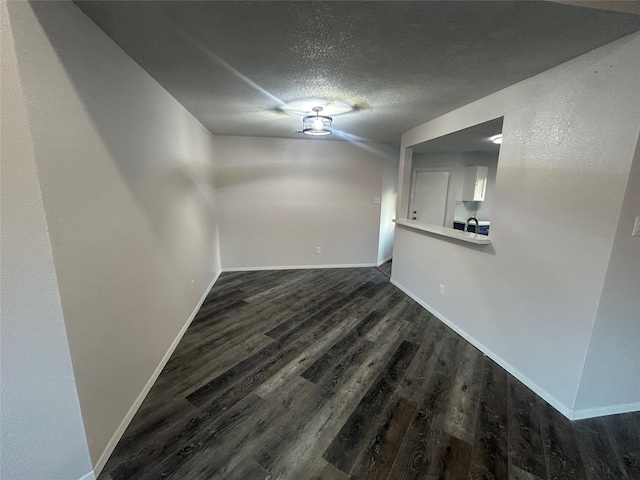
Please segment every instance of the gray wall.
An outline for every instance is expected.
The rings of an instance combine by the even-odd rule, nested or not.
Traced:
[[[2,73],[1,106],[1,219],[1,333],[0,390],[2,407],[0,411],[0,476],[7,480],[32,480],[36,479],[61,480],[76,479],[88,473],[92,468],[78,399],[49,237],[37,174],[28,116],[18,71],[13,39],[6,3],[0,4]]]
[[[382,144],[357,145],[344,141],[216,136],[216,189],[219,200],[221,243],[223,267],[232,269],[266,267],[348,265],[373,265],[377,263],[381,217],[381,204],[374,204],[374,198],[381,197],[385,165],[390,162],[397,169],[397,150]],[[314,248],[319,246],[322,253],[317,255]]]
[[[578,393],[574,407],[578,416],[593,416],[603,413],[611,413],[609,406],[616,405],[622,410],[640,409],[640,315],[640,236],[632,236],[635,218],[640,215],[640,140],[636,147],[635,157],[629,178],[600,302]]]
[[[9,2],[8,9],[16,45],[17,63],[25,95],[33,154],[36,162],[70,350],[90,454],[94,465],[103,464],[208,288],[221,268],[212,169],[214,137],[71,2]],[[29,355],[36,357],[45,353],[34,346]],[[59,441],[63,437],[50,432],[47,437]],[[43,449],[33,456],[49,456]]]
[[[567,416],[577,415],[574,406],[610,262],[640,125],[640,34],[636,33],[456,110],[402,134],[398,218],[406,215],[411,158],[409,146],[504,115],[503,134],[491,220],[491,246],[476,247],[401,228],[395,232],[393,280]],[[632,385],[621,382],[601,412],[640,408],[640,396]],[[625,317],[623,328],[606,341],[608,349],[627,340],[620,337],[636,319]],[[583,409],[604,407],[599,399],[591,395],[580,403]],[[626,305],[638,301],[628,289],[618,299]],[[637,363],[640,348],[625,354],[632,365]],[[438,296],[438,284],[446,285],[446,296]]]

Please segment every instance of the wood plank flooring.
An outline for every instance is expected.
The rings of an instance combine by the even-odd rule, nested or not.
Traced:
[[[105,466],[98,480],[197,479],[483,479],[528,480],[551,479],[592,480],[640,479],[640,412],[576,422],[570,422],[536,395],[388,282],[387,270],[374,268],[240,272],[223,273]]]

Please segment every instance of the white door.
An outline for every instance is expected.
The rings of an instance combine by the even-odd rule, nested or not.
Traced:
[[[412,204],[409,217],[414,220],[444,227],[449,185],[450,171],[416,170],[414,173]]]

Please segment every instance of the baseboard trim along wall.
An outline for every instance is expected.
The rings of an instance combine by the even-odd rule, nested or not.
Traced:
[[[317,269],[340,268],[357,268],[374,267],[379,266],[375,263],[364,263],[360,264],[340,264],[318,265],[302,265],[280,266],[267,266],[245,267],[226,267],[222,269],[222,272],[236,272],[249,271],[272,270],[304,269]]]
[[[94,468],[93,470],[92,470],[80,478],[79,480],[96,480],[98,474],[96,472]]]
[[[584,409],[574,410],[572,416],[571,420],[579,420],[596,417],[610,415],[626,413],[640,411],[640,402],[636,402],[634,403],[588,409]]]
[[[573,420],[572,414],[572,410],[556,399],[545,390],[525,376],[510,364],[458,327],[452,322],[391,277],[390,282],[435,316],[437,318],[467,341],[477,348],[484,354],[490,358],[552,406],[568,419]]]
[[[91,480],[95,478],[99,475],[134,416],[172,355],[184,335],[197,314],[209,293],[222,272],[220,271],[215,275],[191,314],[177,335],[148,381],[113,435],[107,446],[94,467],[93,471],[81,478],[80,480]]]
[[[392,259],[392,255],[388,257],[379,262],[378,262],[376,266],[380,266],[384,264]]]

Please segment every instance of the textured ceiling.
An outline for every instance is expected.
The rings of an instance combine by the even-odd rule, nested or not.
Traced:
[[[221,2],[77,1],[78,6],[214,134],[292,137],[301,126],[300,119],[277,109],[283,103],[311,97],[351,102],[357,110],[334,118],[334,127],[356,137],[398,145],[403,131],[640,29],[640,16],[547,2],[519,1],[334,2],[330,1]]]

